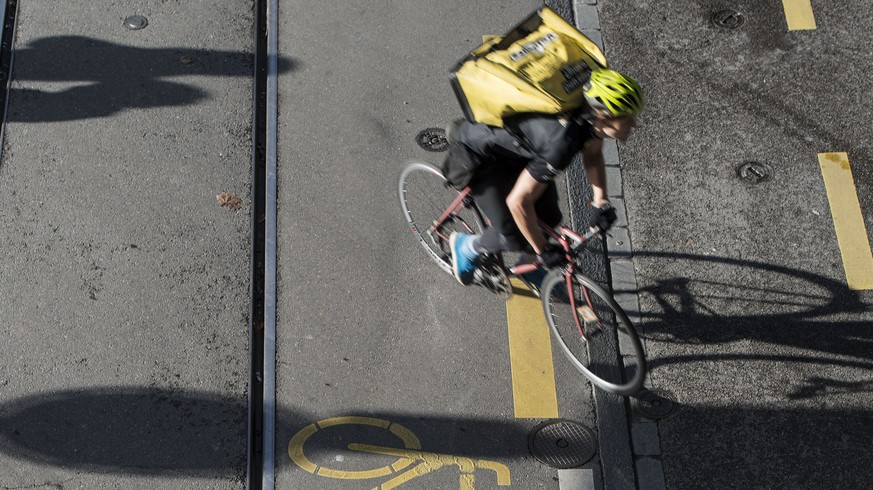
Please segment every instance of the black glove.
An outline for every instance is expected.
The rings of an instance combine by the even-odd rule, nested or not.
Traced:
[[[553,268],[563,264],[566,260],[566,252],[562,246],[555,244],[548,244],[542,253],[538,254],[538,259],[548,268]]]
[[[605,203],[600,207],[594,209],[589,224],[590,227],[597,228],[601,231],[607,231],[616,220],[616,212],[610,203]]]

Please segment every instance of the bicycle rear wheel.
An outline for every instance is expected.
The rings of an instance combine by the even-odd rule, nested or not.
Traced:
[[[625,312],[607,292],[588,277],[578,273],[569,274],[572,294],[568,294],[567,280],[568,274],[562,270],[556,270],[551,272],[542,285],[542,298],[546,319],[562,351],[578,371],[588,378],[598,388],[620,395],[632,395],[642,387],[646,370],[646,364],[641,341]],[[621,359],[616,358],[616,341],[621,342],[623,354]]]
[[[481,233],[484,224],[480,213],[471,199],[460,203],[452,209],[448,209],[461,194],[448,184],[439,169],[431,164],[423,162],[411,162],[405,166],[401,173],[398,187],[400,202],[405,218],[418,242],[424,247],[430,257],[447,273],[452,274],[451,254],[449,247],[449,236],[455,231],[466,233]],[[439,218],[447,213],[446,218],[439,222]]]

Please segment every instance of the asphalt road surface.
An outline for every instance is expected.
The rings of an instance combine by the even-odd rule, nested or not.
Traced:
[[[870,131],[870,53],[873,10],[867,2],[825,2],[812,2],[815,29],[787,30],[803,2],[734,2],[599,2],[608,58],[620,69],[637,76],[647,94],[647,107],[636,137],[621,149],[623,179],[642,316],[654,386],[672,392],[678,405],[671,417],[658,421],[661,460],[668,488],[865,488],[871,479],[871,453],[866,446],[873,433],[871,381],[873,324],[869,242],[873,225]],[[833,215],[818,154],[844,151],[855,182],[833,190],[832,200],[857,192],[863,219]],[[849,289],[844,255],[835,233],[835,220],[855,231],[855,242],[867,242],[860,265],[847,266],[851,275],[866,270],[867,290]],[[757,161],[772,168],[771,179],[754,185],[737,177],[736,168],[746,161]],[[718,28],[710,16],[728,6],[740,12],[746,21],[736,29]]]
[[[538,304],[533,300],[507,304],[481,288],[461,286],[431,263],[409,235],[396,196],[397,177],[406,160],[442,160],[416,145],[418,131],[446,125],[461,113],[448,82],[448,69],[487,34],[501,34],[540,5],[534,0],[504,2],[283,2],[279,3],[277,386],[275,488],[562,488],[867,488],[873,475],[873,374],[873,262],[869,249],[873,220],[870,54],[873,8],[865,1],[695,2],[620,0],[549,2],[601,40],[611,66],[639,80],[647,103],[634,136],[610,154],[611,195],[626,209],[608,240],[609,268],[593,263],[591,273],[612,283],[645,340],[651,371],[648,388],[663,396],[659,412],[639,401],[597,394],[549,344],[536,343]],[[253,33],[253,3],[145,1],[101,4],[20,2],[0,174],[0,297],[0,488],[245,488],[248,360]],[[595,455],[580,468],[563,472],[532,457],[528,439],[539,424],[560,419],[589,428]],[[577,167],[561,185],[568,221],[580,224],[586,184]],[[737,174],[744,161],[770,175],[757,184]],[[138,13],[149,20],[142,30],[126,30],[123,19]],[[712,16],[727,8],[736,10],[718,26]],[[535,335],[520,346],[518,331]]]

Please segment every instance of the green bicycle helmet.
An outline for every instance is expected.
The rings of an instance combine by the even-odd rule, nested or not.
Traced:
[[[584,88],[584,93],[588,102],[592,108],[606,110],[615,117],[634,116],[643,109],[642,91],[638,83],[632,79],[624,76],[615,71],[607,69],[595,69],[591,74],[590,79]]]

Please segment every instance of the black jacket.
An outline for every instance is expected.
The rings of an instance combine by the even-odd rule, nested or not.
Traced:
[[[595,137],[593,130],[588,123],[574,118],[539,114],[524,114],[507,118],[504,128],[497,128],[478,123],[464,121],[454,128],[452,139],[456,142],[462,144],[480,161],[476,173],[488,173],[498,171],[520,171],[526,167],[534,178],[542,182],[547,182],[570,165],[588,139]]]

